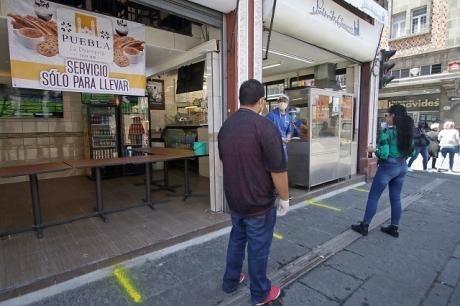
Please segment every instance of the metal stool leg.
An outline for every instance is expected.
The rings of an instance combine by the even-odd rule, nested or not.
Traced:
[[[40,240],[43,236],[43,231],[42,220],[40,204],[40,200],[38,186],[38,179],[36,174],[31,174],[30,176],[29,174],[31,192],[32,200],[32,204],[34,220],[34,227],[37,233],[37,236]]]
[[[103,197],[101,179],[101,174],[100,169],[98,166],[95,170],[96,174],[96,211],[97,211],[100,218],[105,222],[106,222],[106,218],[104,214],[103,201]]]
[[[154,209],[154,206],[151,200],[151,165],[150,163],[146,163],[145,166],[145,198],[144,200],[151,209]]]

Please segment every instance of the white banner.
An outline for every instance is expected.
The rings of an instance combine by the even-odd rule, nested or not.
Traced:
[[[6,7],[8,18],[8,29],[12,83],[14,87],[19,87],[54,90],[131,95],[144,96],[146,87],[145,68],[145,30],[143,25],[128,21],[104,16],[81,10],[71,8],[48,1],[38,0],[6,0]]]

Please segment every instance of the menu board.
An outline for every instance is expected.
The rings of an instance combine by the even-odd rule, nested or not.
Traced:
[[[24,89],[14,88],[0,83],[0,118],[63,118],[63,107],[62,92],[58,91],[37,90],[31,89]]]
[[[115,104],[115,95],[109,94],[98,94],[82,93],[81,96],[81,100],[83,104],[95,104],[108,105]]]

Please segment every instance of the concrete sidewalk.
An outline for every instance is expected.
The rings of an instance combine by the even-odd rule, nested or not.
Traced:
[[[407,199],[417,193],[419,198],[403,214],[400,238],[395,239],[375,230],[366,237],[355,236],[355,242],[341,249],[326,261],[309,270],[285,287],[283,297],[273,305],[450,305],[460,305],[459,279],[460,275],[460,209],[457,193],[460,188],[460,177],[435,173],[409,173],[403,191],[403,196]],[[43,290],[15,300],[6,301],[4,305],[16,305],[34,301],[33,305],[135,305],[136,301],[143,305],[249,305],[248,283],[232,295],[224,294],[220,288],[225,262],[225,255],[228,238],[228,230],[221,236],[199,244],[182,249],[162,257],[152,256],[145,262],[128,268],[124,278],[109,276],[93,281],[68,282],[68,286],[62,285],[55,290],[72,289],[47,297],[52,290]],[[348,231],[350,224],[359,221],[362,217],[369,186],[360,186],[324,199],[304,203],[284,217],[278,219],[269,265],[270,274],[275,275],[294,261],[307,255],[321,245]],[[388,208],[388,196],[385,192],[380,202],[379,211]],[[419,192],[429,186],[437,179],[440,185],[430,192]]]

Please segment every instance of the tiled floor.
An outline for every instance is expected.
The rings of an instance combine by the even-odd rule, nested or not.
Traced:
[[[0,294],[41,279],[47,279],[61,273],[90,266],[111,258],[163,242],[197,230],[225,222],[229,218],[225,214],[209,214],[209,197],[191,197],[184,203],[181,198],[167,196],[168,192],[163,191],[152,193],[152,200],[164,199],[169,201],[157,204],[154,211],[147,207],[141,207],[108,215],[107,223],[98,218],[83,219],[67,224],[50,227],[44,230],[44,238],[39,240],[33,231],[17,234],[0,240]],[[73,217],[91,212],[95,205],[95,183],[86,177],[80,176],[39,181],[42,211],[44,222],[51,222]],[[28,183],[0,184],[0,231],[7,229],[26,227],[32,225],[32,215]],[[141,202],[144,192],[144,185],[135,186],[135,183],[143,182],[143,175],[103,180],[105,208],[113,208],[124,207]],[[209,192],[209,180],[203,177],[193,176],[191,180],[191,190]],[[171,172],[172,182],[182,182],[182,172]],[[177,193],[182,192],[182,187],[177,189]]]

